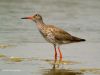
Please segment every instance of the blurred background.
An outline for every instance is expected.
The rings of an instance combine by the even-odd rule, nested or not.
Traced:
[[[0,0],[0,75],[100,75],[100,0]],[[63,63],[61,63],[61,65],[60,69],[52,69],[52,64],[54,57],[53,58],[54,54],[53,46],[47,43],[46,42],[39,32],[34,22],[29,20],[23,20],[20,18],[33,15],[36,13],[42,15],[43,19],[46,24],[52,24],[63,29],[73,35],[88,40],[85,42],[76,43],[72,44],[69,44],[61,46],[61,48],[63,55]]]

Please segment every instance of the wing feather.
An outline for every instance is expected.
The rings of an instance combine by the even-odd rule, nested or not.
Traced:
[[[48,25],[48,28],[50,28],[53,36],[55,37],[56,42],[62,43],[65,42],[65,43],[72,42],[76,42],[83,41],[83,39],[73,36],[67,32],[63,30],[52,25]]]

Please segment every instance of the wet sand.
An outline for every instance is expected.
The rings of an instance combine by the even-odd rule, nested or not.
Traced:
[[[5,48],[1,48],[0,51],[1,54],[0,55],[1,56],[0,59],[0,74],[4,75],[8,75],[12,74],[17,75],[17,74],[22,75],[24,74],[29,75],[61,75],[88,75],[90,74],[95,75],[99,75],[100,73],[100,67],[99,62],[100,64],[99,54],[99,50],[100,48],[99,43],[93,43],[84,42],[80,43],[75,43],[67,45],[62,45],[61,47],[63,54],[63,62],[62,62],[55,64],[56,67],[54,67],[53,61],[54,63],[53,56],[54,52],[53,47],[51,44],[47,43],[34,43],[22,44],[10,47],[9,46]]]

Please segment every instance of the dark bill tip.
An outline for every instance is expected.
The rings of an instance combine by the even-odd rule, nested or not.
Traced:
[[[31,16],[26,17],[20,18],[23,19],[31,19],[32,21],[33,17]]]
[[[24,18],[20,18],[23,19],[29,19],[26,17],[22,17]]]

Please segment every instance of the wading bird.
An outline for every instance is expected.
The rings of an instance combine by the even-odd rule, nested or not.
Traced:
[[[55,63],[57,60],[57,50],[59,52],[59,56],[60,56],[59,60],[62,61],[62,53],[60,49],[60,45],[65,44],[78,42],[85,41],[85,39],[83,39],[73,36],[67,32],[59,28],[54,26],[55,25],[48,25],[44,23],[41,15],[39,14],[34,14],[36,15],[20,18],[23,19],[29,19],[35,22],[39,31],[48,42],[53,44],[55,53],[54,55]]]

